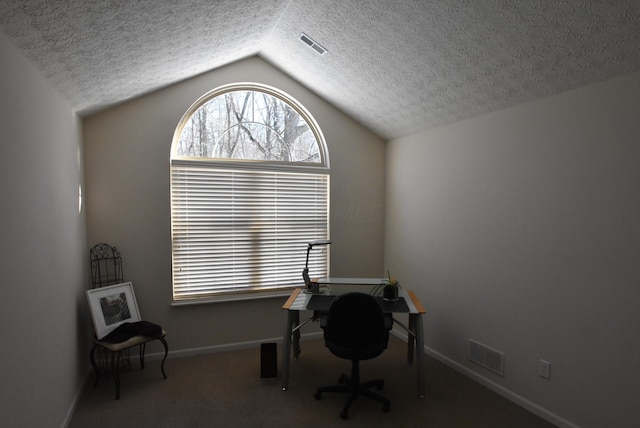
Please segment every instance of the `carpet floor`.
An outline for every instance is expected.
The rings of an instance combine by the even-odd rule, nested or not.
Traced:
[[[121,375],[121,398],[115,401],[113,380],[102,376],[97,386],[93,387],[93,375],[83,392],[68,428],[153,427],[157,428],[204,427],[410,427],[547,428],[555,426],[432,358],[425,356],[426,396],[420,399],[417,393],[416,366],[406,363],[406,343],[391,336],[388,349],[378,358],[361,362],[361,380],[384,378],[385,386],[381,393],[392,401],[390,413],[383,413],[381,404],[362,397],[353,403],[346,422],[339,417],[345,394],[324,394],[321,400],[315,400],[313,394],[317,387],[335,383],[341,373],[350,373],[350,362],[333,356],[325,347],[321,339],[302,339],[300,360],[292,360],[288,391],[282,391],[279,378],[260,379],[260,348],[168,359],[165,364],[168,379],[162,379],[159,361],[147,361],[144,370],[139,370],[136,358],[132,357],[133,370],[124,370]],[[283,347],[278,345],[277,352],[280,361]]]

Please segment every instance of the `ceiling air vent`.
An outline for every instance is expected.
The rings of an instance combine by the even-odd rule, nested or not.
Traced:
[[[301,40],[306,44],[312,48],[318,53],[321,55],[325,54],[327,50],[310,37],[304,33],[300,33],[300,40]]]

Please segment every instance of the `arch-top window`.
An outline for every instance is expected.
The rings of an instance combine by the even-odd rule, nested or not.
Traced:
[[[228,297],[244,293],[270,294],[302,285],[302,269],[305,263],[307,241],[329,238],[328,206],[329,172],[326,146],[321,131],[309,113],[295,100],[278,90],[264,85],[242,83],[217,88],[196,101],[184,115],[175,132],[171,152],[171,198],[173,297],[174,301]],[[320,275],[328,275],[328,256],[326,251],[314,251],[309,262],[310,271]]]

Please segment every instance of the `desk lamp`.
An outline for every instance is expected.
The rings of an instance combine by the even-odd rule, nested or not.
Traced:
[[[309,258],[309,254],[311,250],[314,246],[321,246],[328,245],[333,242],[329,240],[316,240],[308,243],[307,248],[305,267],[304,268],[302,274],[306,286],[305,293],[310,293],[317,294],[321,293],[318,283],[311,281],[309,275],[308,262]]]

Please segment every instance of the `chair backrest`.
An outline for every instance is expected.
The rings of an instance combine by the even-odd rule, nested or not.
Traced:
[[[123,281],[122,259],[120,253],[116,248],[105,243],[99,243],[90,249],[90,258],[91,272],[92,288],[98,288],[110,285],[122,283]]]
[[[324,336],[326,345],[332,353],[341,358],[356,360],[362,360],[374,358],[381,354],[388,345],[389,328],[381,307],[377,300],[369,294],[355,292],[342,295],[335,298],[328,312],[324,329]]]

